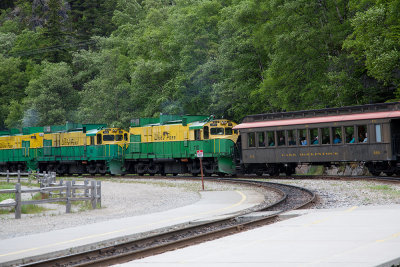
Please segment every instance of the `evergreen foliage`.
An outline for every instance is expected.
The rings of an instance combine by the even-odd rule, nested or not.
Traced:
[[[245,115],[273,111],[309,109],[391,101],[400,97],[400,3],[395,0],[338,0],[334,1],[278,0],[271,1],[251,0],[101,0],[26,0],[10,1],[4,0],[0,5],[0,128],[56,124],[72,121],[91,123],[108,123],[115,126],[127,127],[132,118],[142,116],[156,116],[160,113],[181,114],[212,114],[240,121]]]

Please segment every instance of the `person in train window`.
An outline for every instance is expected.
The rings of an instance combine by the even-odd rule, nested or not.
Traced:
[[[355,139],[353,135],[352,138],[350,142],[348,143],[354,143],[355,141]]]
[[[338,144],[342,142],[341,138],[340,137],[338,133],[337,135],[336,133],[335,138],[333,142],[334,144]]]
[[[315,145],[319,143],[318,138],[318,136],[316,136],[313,141],[312,144]]]
[[[302,141],[301,140],[301,145],[306,146],[307,145],[307,141],[304,137]]]
[[[365,133],[365,137],[363,141],[363,143],[366,143],[368,140],[367,133]]]
[[[288,143],[290,146],[295,145],[296,145],[296,142],[290,137],[289,136]]]
[[[278,145],[281,146],[285,145],[285,141],[283,137],[280,137]]]
[[[275,144],[272,140],[269,144],[269,146],[275,146]]]

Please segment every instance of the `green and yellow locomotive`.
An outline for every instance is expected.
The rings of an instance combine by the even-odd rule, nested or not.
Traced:
[[[147,173],[151,175],[156,174],[169,174],[190,173],[197,176],[200,172],[200,162],[197,156],[196,151],[203,150],[203,162],[204,170],[207,175],[216,174],[231,174],[235,173],[235,166],[233,157],[235,144],[238,138],[238,132],[232,129],[236,124],[231,121],[223,119],[216,120],[213,116],[184,116],[162,115],[158,118],[144,118],[132,120],[131,126],[129,132],[130,138],[124,158],[125,162],[125,168],[128,173],[136,173],[140,175]]]
[[[22,134],[19,130],[15,129],[8,132],[0,132],[0,170],[4,171],[27,170],[55,171],[59,174],[81,174],[85,173],[94,174],[104,174],[108,173],[117,174],[121,173],[124,152],[128,138],[128,132],[121,129],[112,128],[108,128],[103,124],[78,124],[68,123],[64,126],[28,127],[22,129]]]
[[[238,138],[238,132],[232,129],[237,124],[224,119],[215,120],[213,116],[186,116],[162,115],[158,118],[144,118],[132,120],[129,132],[118,128],[109,128],[104,124],[78,124],[68,123],[62,126],[30,127],[24,128],[20,131],[16,129],[9,131],[0,132],[0,171],[32,170],[49,171],[54,171],[60,174],[119,174],[132,173],[142,175],[190,173],[196,175],[200,173],[200,162],[196,155],[197,151],[202,150],[204,170],[206,174],[235,174],[235,166],[233,157],[235,145]]]

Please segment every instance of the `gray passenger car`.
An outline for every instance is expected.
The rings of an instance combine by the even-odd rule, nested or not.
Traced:
[[[400,102],[388,103],[304,111],[252,115],[244,118],[243,122],[234,128],[240,130],[241,140],[241,166],[249,173],[276,175],[283,171],[288,175],[293,173],[297,165],[301,163],[322,164],[327,166],[341,162],[364,162],[372,174],[377,175],[383,172],[389,175],[400,174]]]

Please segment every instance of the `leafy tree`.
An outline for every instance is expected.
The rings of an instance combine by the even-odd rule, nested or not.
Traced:
[[[386,99],[390,98],[390,94],[396,89],[400,98],[400,77],[398,74],[400,71],[400,56],[399,52],[400,46],[400,3],[397,1],[377,1],[377,3],[371,5],[364,11],[357,12],[355,16],[351,21],[351,24],[354,29],[353,33],[348,37],[343,46],[351,51],[351,55],[357,60],[365,65],[365,69],[368,75],[374,78],[384,84],[380,87],[381,94],[384,94]]]
[[[28,108],[34,110],[38,113],[40,126],[58,124],[63,124],[67,121],[75,121],[76,117],[76,109],[79,103],[79,98],[77,93],[73,88],[72,82],[73,78],[71,67],[64,63],[52,63],[45,61],[38,67],[40,75],[30,80],[28,87],[26,89],[27,95],[28,93],[27,104]]]
[[[0,55],[0,97],[1,101],[0,108],[0,128],[4,128],[6,119],[10,113],[9,109],[12,102],[21,103],[23,98],[25,97],[25,88],[28,83],[28,76],[26,72],[24,72],[22,61],[20,59],[12,58],[6,58]],[[16,104],[12,105],[16,107]]]

